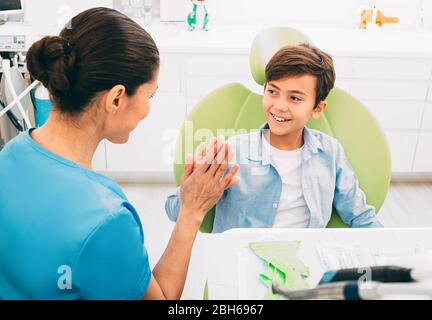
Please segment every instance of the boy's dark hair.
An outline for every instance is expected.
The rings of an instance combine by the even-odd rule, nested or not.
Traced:
[[[271,59],[268,63],[265,70],[266,82],[277,80],[287,77],[293,77],[308,74],[315,76],[317,80],[316,83],[316,94],[315,107],[320,103],[318,102],[325,100],[330,91],[334,87],[335,77],[335,72],[332,57],[328,54],[309,44],[303,44],[295,46],[286,46],[280,49]]]

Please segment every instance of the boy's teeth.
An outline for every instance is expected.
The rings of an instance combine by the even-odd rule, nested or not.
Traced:
[[[287,119],[280,117],[277,116],[273,114],[271,115],[278,121],[282,121],[280,122],[284,121],[287,121]]]

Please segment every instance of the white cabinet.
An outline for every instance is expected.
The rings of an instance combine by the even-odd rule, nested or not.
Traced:
[[[370,112],[376,117],[383,129],[412,129],[416,130],[420,127],[424,106],[424,102],[420,101],[408,101],[404,102],[398,101],[376,101],[363,101]]]
[[[410,100],[419,101],[425,101],[429,85],[429,82],[424,80],[418,80],[372,79],[354,79],[352,85],[352,94],[362,100],[383,100],[406,101]]]
[[[418,172],[432,172],[432,133],[422,133],[419,137],[416,155],[413,171]]]
[[[117,145],[107,142],[106,146],[107,164],[107,170],[113,172],[171,172],[173,164],[173,156],[178,135],[181,126],[185,118],[186,110],[186,102],[184,98],[180,96],[164,97],[154,97],[150,113],[138,126],[131,134],[129,141],[125,144]]]
[[[350,79],[338,79],[337,77],[335,84],[335,86],[344,90],[348,92],[351,92],[352,84],[352,80]]]
[[[386,58],[360,57],[353,59],[353,76],[350,92],[363,102],[380,123],[384,130],[390,146],[392,157],[392,172],[411,172],[425,161],[426,153],[418,150],[418,141],[422,139],[422,129],[427,128],[428,123],[432,127],[432,118],[428,120],[425,105],[431,83],[432,67],[432,59],[394,58],[390,56]]]
[[[428,92],[428,96],[427,101],[432,102],[432,83],[431,81]]]
[[[387,139],[389,144],[392,160],[392,172],[410,172],[412,169],[414,157],[418,135],[417,133],[401,132],[386,132]]]
[[[340,57],[334,56],[332,57],[334,66],[336,73],[336,79],[351,79],[353,76],[353,60],[352,58],[344,57]]]
[[[252,77],[249,64],[249,55],[239,54],[227,54],[223,55],[205,54],[198,55],[194,54],[186,58],[186,95],[188,99],[200,100],[213,91],[225,85],[237,82],[243,84],[253,91],[260,93],[262,92],[262,87],[255,83]],[[188,103],[188,112],[190,110]]]
[[[105,171],[106,169],[106,155],[105,144],[105,140],[103,140],[99,145],[96,151],[92,160],[92,166],[93,170],[100,171]]]
[[[422,129],[431,130],[432,130],[432,102],[428,102],[425,107],[425,111],[424,113],[422,125]]]
[[[238,76],[247,77],[251,74],[249,64],[249,55],[219,55],[207,54],[205,55],[192,55],[187,58],[187,72],[188,76],[216,76],[227,77]]]
[[[106,164],[103,160],[103,147],[99,151],[99,156],[95,158],[98,168],[112,172],[134,173],[139,172],[163,172],[172,176],[172,158],[177,138],[177,133],[189,112],[208,94],[224,85],[236,82],[241,83],[254,92],[261,94],[264,89],[254,82],[250,71],[249,50],[242,41],[231,48],[216,41],[213,45],[207,47],[212,41],[209,33],[205,43],[195,44],[169,45],[167,41],[161,47],[161,67],[159,81],[159,90],[149,117],[143,121],[131,135],[130,141],[124,145],[114,145],[106,142]],[[376,55],[366,50],[348,51],[340,47],[340,51],[334,52],[327,50],[332,54],[336,73],[336,86],[342,88],[363,102],[380,123],[386,135],[391,149],[393,172],[432,172],[431,157],[429,150],[432,146],[432,55],[417,56],[409,52],[392,54],[384,50]],[[189,38],[191,34],[186,34],[185,39]]]
[[[192,98],[188,98],[186,104],[186,109],[188,115],[197,105],[201,100],[201,98],[193,97]]]
[[[224,54],[220,55],[210,54],[194,54],[185,57],[186,62],[186,83],[185,94],[187,98],[187,113],[189,113],[202,99],[215,90],[225,85],[232,83],[241,83],[253,91],[261,94],[264,89],[254,81],[250,70],[249,61],[249,55],[243,54]]]
[[[172,54],[161,54],[160,63],[160,72],[158,82],[159,87],[158,89],[158,93],[165,94],[180,94],[182,91],[182,74],[183,76],[182,67],[182,60],[178,55]]]
[[[408,80],[429,80],[432,70],[432,60],[422,59],[379,58],[356,58],[353,64],[353,73],[355,78],[362,79],[387,79],[391,80],[395,79]]]
[[[193,98],[203,98],[215,90],[225,85],[232,83],[240,83],[244,85],[253,91],[261,93],[263,89],[254,82],[251,78],[247,77],[206,77],[200,78],[187,79],[187,96]]]

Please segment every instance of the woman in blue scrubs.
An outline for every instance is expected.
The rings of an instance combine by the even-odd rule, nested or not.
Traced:
[[[150,101],[156,90],[159,71],[159,52],[151,36],[132,20],[117,11],[105,8],[94,8],[79,14],[55,37],[46,37],[33,44],[27,55],[27,64],[32,77],[42,82],[48,89],[55,106],[46,124],[42,127],[25,132],[7,144],[0,154],[0,299],[179,299],[183,289],[193,243],[206,211],[216,203],[224,190],[235,183],[236,166],[225,175],[231,155],[224,141],[215,139],[186,165],[181,186],[181,212],[166,250],[154,269],[150,270],[141,223],[137,213],[116,182],[91,170],[92,157],[101,140],[106,139],[114,143],[126,143],[130,133],[149,113]]]

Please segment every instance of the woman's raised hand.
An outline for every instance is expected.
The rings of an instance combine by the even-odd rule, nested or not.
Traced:
[[[225,174],[233,155],[229,144],[225,142],[223,138],[213,138],[209,143],[206,148],[204,143],[201,143],[196,150],[195,160],[190,155],[187,157],[184,172],[180,182],[180,199],[182,208],[181,212],[188,215],[188,220],[190,219],[200,225],[207,211],[215,205],[225,190],[239,182],[239,178],[235,176],[239,169],[238,165],[233,165],[227,174]]]

